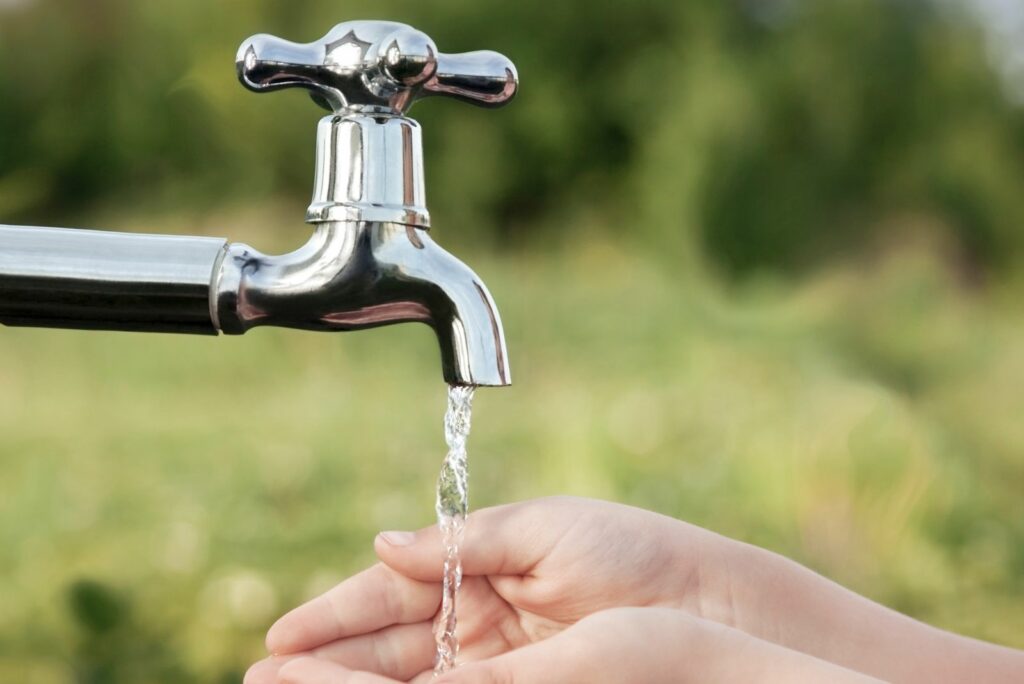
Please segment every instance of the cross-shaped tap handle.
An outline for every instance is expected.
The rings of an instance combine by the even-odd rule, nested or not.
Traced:
[[[445,95],[484,107],[498,107],[511,100],[518,89],[518,78],[514,65],[507,57],[492,51],[481,51],[453,54],[440,53],[427,35],[405,24],[383,21],[352,21],[339,24],[320,40],[305,44],[294,43],[266,34],[255,35],[242,43],[237,56],[238,75],[244,86],[257,92],[293,87],[307,88],[318,104],[333,112],[364,111],[404,114],[416,100],[433,95]]]

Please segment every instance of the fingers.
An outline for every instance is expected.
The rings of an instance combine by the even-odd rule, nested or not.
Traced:
[[[277,673],[286,663],[299,657],[313,656],[358,671],[366,671],[404,681],[432,668],[436,650],[431,624],[427,621],[410,625],[399,625],[387,628],[374,633],[343,639],[314,650],[287,656],[274,656],[255,663],[246,674],[244,684],[272,684],[277,681]]]
[[[290,654],[312,650],[339,639],[371,633],[394,624],[411,624],[429,620],[437,611],[440,601],[439,586],[408,578],[384,565],[378,564],[343,582],[326,593],[293,610],[278,620],[268,631],[266,642],[268,650],[274,654]]]
[[[785,682],[789,684],[832,682],[839,684],[864,684],[877,681],[863,675],[753,637],[734,629],[689,616],[677,609],[659,608],[618,608],[595,614],[553,637],[490,659],[467,664],[435,680],[435,684],[580,684],[598,681],[608,684],[628,684],[639,681],[648,684],[686,684],[690,682],[730,681]]]
[[[564,533],[565,529],[576,521],[581,501],[561,497],[506,505],[473,512],[467,521],[462,551],[463,572],[467,575],[525,575],[543,559]],[[383,532],[375,539],[375,550],[382,561],[399,572],[422,581],[441,581],[444,549],[438,527],[434,525],[415,532]]]
[[[291,656],[277,657],[275,656],[258,661],[249,668],[244,677],[243,684],[275,684],[277,681],[277,675],[282,666],[287,662],[295,658]]]
[[[609,677],[608,665],[600,662],[600,650],[573,631],[580,631],[577,626],[555,636],[486,660],[462,664],[454,670],[433,681],[437,684],[560,684],[619,681]],[[638,671],[636,680],[654,684]],[[615,657],[610,651],[604,657]]]
[[[337,663],[354,670],[372,672],[406,682],[417,674],[432,667],[436,651],[431,622],[421,622],[416,624],[394,626],[375,633],[341,640],[316,649],[314,653],[317,657]]]
[[[649,684],[682,684],[711,681],[755,681],[806,684],[828,681],[840,684],[864,684],[877,681],[861,674],[755,638],[737,630],[686,615],[679,610],[660,608],[621,608],[596,613],[556,636],[487,660],[468,663],[433,681],[439,684],[582,684],[598,681],[608,684],[628,684],[639,681]],[[391,684],[399,680],[378,674],[356,670],[320,658],[298,657],[281,664],[275,681],[281,684]],[[413,684],[425,684],[432,679],[429,668],[412,677]]]
[[[276,680],[277,684],[396,684],[397,680],[366,672],[354,671],[337,664],[311,657],[301,657],[288,662],[281,667]]]

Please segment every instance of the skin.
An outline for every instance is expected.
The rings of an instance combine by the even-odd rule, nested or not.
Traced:
[[[759,682],[796,684],[827,681],[839,684],[853,684],[879,681],[754,638],[739,631],[668,608],[618,608],[595,613],[549,639],[543,640],[483,661],[471,662],[436,680],[439,684],[589,684],[596,682],[631,684],[641,681],[651,684],[680,684],[704,682]],[[280,669],[277,681],[292,684],[346,683],[389,684],[397,681],[374,673],[353,671],[328,660],[311,657],[292,660]],[[416,678],[427,682],[429,673]]]
[[[459,598],[460,667],[436,682],[559,682],[870,681],[870,677],[893,681],[1024,681],[1024,653],[936,630],[865,599],[780,556],[649,511],[605,502],[559,497],[485,509],[470,515],[463,550],[464,579]],[[282,617],[267,633],[267,646],[273,656],[254,665],[246,675],[245,684],[431,681],[434,649],[431,627],[440,602],[442,544],[435,526],[415,532],[385,532],[374,541],[379,563]]]

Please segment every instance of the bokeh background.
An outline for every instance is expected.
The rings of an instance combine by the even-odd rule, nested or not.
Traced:
[[[235,83],[236,45],[256,31],[311,41],[342,19],[388,17],[425,29],[445,51],[496,48],[516,60],[523,84],[517,101],[499,112],[434,100],[412,110],[425,132],[428,195],[437,239],[483,275],[504,315],[515,386],[478,392],[471,452],[473,506],[562,492],[610,498],[661,511],[786,554],[874,599],[946,628],[1024,648],[1024,6],[1014,0],[635,0],[628,2],[329,0],[0,0],[0,221],[225,236],[272,253],[304,243],[317,109],[299,92],[254,97]],[[3,328],[0,340],[0,681],[29,683],[238,682],[248,663],[262,655],[262,632],[278,614],[371,561],[375,531],[430,524],[445,396],[435,341],[427,327],[400,327],[338,336],[262,329],[236,339]]]

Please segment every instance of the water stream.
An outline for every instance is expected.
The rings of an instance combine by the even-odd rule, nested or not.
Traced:
[[[434,627],[436,646],[435,676],[455,668],[459,647],[456,635],[456,599],[462,576],[460,551],[468,509],[468,479],[466,442],[470,429],[474,387],[450,386],[448,396],[448,406],[445,418],[445,434],[448,450],[439,475],[437,488],[436,511],[445,549],[442,602]]]

